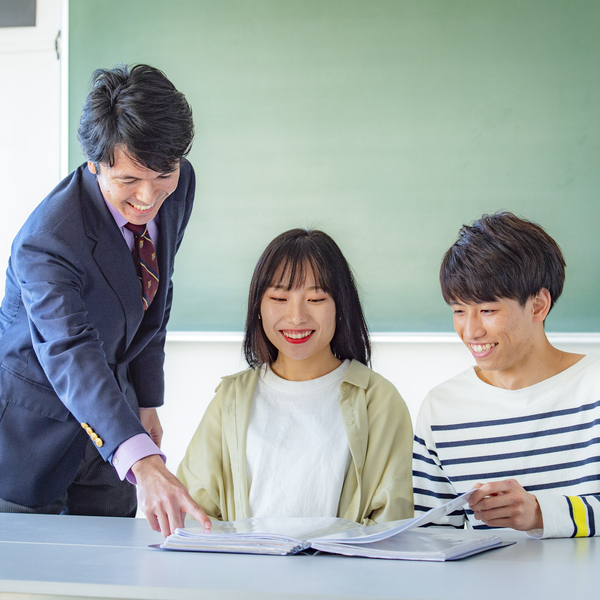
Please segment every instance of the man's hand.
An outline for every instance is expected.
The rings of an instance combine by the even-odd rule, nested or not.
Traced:
[[[473,486],[479,489],[469,498],[469,506],[474,512],[475,518],[492,527],[508,527],[517,530],[526,531],[543,528],[543,521],[541,511],[536,496],[527,492],[515,479],[486,483]]]
[[[140,408],[140,420],[142,425],[154,443],[160,448],[163,434],[163,430],[160,422],[156,408]]]
[[[166,537],[175,531],[177,527],[184,527],[184,519],[187,512],[207,529],[211,528],[211,522],[204,512],[193,500],[186,489],[173,474],[168,471],[160,455],[152,455],[135,462],[131,469],[137,480],[137,491],[139,504],[150,525],[155,531],[159,531]]]

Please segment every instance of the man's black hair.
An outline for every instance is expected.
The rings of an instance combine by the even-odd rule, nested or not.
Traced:
[[[477,303],[490,302],[503,298],[517,300],[523,306],[544,287],[549,291],[551,298],[551,308],[561,295],[565,278],[565,262],[560,248],[541,226],[528,220],[520,218],[509,212],[498,212],[490,215],[484,215],[469,226],[465,225],[460,229],[458,239],[444,255],[440,271],[440,282],[444,299],[448,304],[459,303]]]
[[[97,165],[101,163],[113,167],[116,147],[120,147],[134,162],[155,172],[168,173],[174,170],[181,159],[189,153],[194,135],[194,128],[191,108],[185,98],[159,69],[143,64],[130,67],[121,64],[112,69],[98,69],[92,74],[91,88],[83,107],[78,132],[78,138],[87,160]]]

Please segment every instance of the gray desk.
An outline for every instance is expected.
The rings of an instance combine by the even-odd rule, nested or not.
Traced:
[[[376,560],[326,555],[281,557],[170,552],[151,549],[146,545],[161,542],[161,536],[150,529],[145,520],[89,517],[0,514],[0,600],[9,597],[31,600],[52,597],[186,599],[223,599],[268,600],[273,598],[296,599],[389,598],[475,600],[598,598],[600,593],[597,571],[600,560],[600,539],[531,540],[516,532],[501,533],[503,538],[519,540],[517,544],[455,562],[435,563]]]

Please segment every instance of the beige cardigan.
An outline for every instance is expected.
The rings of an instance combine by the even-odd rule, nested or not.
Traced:
[[[413,504],[411,465],[413,432],[409,412],[401,396],[391,383],[361,363],[353,360],[342,383],[340,404],[352,460],[345,478],[337,515],[366,525],[413,517]],[[223,378],[189,446],[177,473],[178,477],[189,490],[191,495],[210,517],[228,521],[249,518],[249,492],[246,471],[246,432],[259,370],[249,369],[240,373]]]

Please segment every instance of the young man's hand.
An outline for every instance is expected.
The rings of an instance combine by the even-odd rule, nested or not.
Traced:
[[[514,479],[474,485],[477,489],[469,499],[469,506],[474,513],[476,519],[482,521],[490,527],[506,527],[524,531],[543,528],[543,521],[541,511],[536,496],[528,492]]]

